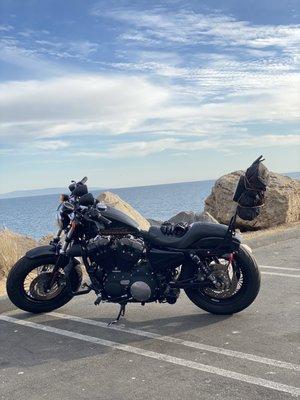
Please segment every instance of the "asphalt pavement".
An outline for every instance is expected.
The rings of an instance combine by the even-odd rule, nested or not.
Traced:
[[[300,395],[299,335],[300,243],[300,230],[249,242],[258,261],[262,275],[261,293],[251,307],[234,316],[215,316],[201,310],[191,303],[183,293],[175,305],[158,304],[154,303],[143,306],[132,304],[127,307],[126,315],[119,325],[109,328],[106,324],[116,316],[119,307],[113,304],[93,305],[94,298],[92,294],[73,299],[69,304],[53,313],[40,315],[32,315],[15,309],[5,297],[0,300],[0,399],[11,400],[59,399],[144,400],[241,399],[291,399]]]

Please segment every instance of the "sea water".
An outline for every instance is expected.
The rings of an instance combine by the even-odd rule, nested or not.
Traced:
[[[205,198],[208,196],[215,181],[198,181],[196,182],[180,183],[116,189],[107,189],[119,195],[124,200],[134,207],[138,211],[147,218],[165,221],[181,211],[190,211],[199,212],[203,211]],[[56,227],[54,222],[56,212],[59,202],[59,194],[53,195],[41,195],[29,197],[21,197],[5,199],[0,199],[0,228],[4,226],[13,231],[38,239],[47,234],[55,231]],[[101,192],[92,192],[96,197]]]

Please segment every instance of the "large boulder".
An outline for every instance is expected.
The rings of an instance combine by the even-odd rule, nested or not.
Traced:
[[[159,220],[155,220],[155,219],[148,218],[147,221],[149,222],[150,226],[160,227],[162,225],[163,221]]]
[[[177,214],[168,220],[168,221],[172,223],[176,223],[185,222],[190,224],[194,222],[205,222],[218,223],[218,221],[211,215],[207,212],[206,211],[198,213],[197,213],[190,211],[182,211]]]
[[[150,223],[137,211],[129,204],[123,200],[117,195],[111,192],[107,191],[102,193],[98,196],[98,200],[125,213],[137,222],[140,228],[144,230],[148,230],[150,226]]]
[[[300,181],[270,171],[270,182],[267,189],[265,205],[261,209],[260,215],[252,221],[245,221],[237,218],[237,226],[244,230],[264,229],[273,227],[281,224],[299,221],[300,217]],[[223,176],[216,181],[211,193],[205,201],[205,210],[220,222],[227,224],[234,212],[236,205],[232,200],[238,180],[243,171],[237,171]]]

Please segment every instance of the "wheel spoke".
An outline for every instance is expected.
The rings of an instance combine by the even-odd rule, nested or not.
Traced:
[[[220,258],[214,258],[209,264],[212,271],[217,280],[222,284],[222,288],[217,288],[211,287],[202,289],[203,293],[213,299],[227,299],[231,298],[236,295],[241,288],[243,283],[243,275],[241,269],[234,263],[229,263],[228,260]]]
[[[46,300],[50,300],[55,297],[60,293],[64,286],[59,285],[57,281],[54,283],[50,290],[46,290],[47,284],[52,277],[52,271],[55,265],[51,265],[47,264],[49,265],[38,266],[28,273],[23,282],[23,289],[27,296],[35,300],[45,301]]]

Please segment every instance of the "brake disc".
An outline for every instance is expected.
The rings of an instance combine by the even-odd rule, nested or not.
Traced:
[[[234,270],[231,265],[232,264],[228,265],[228,262],[224,264],[220,263],[216,263],[211,266],[213,274],[216,278],[221,284],[221,288],[216,288],[210,287],[203,290],[205,293],[211,297],[224,299],[232,297],[236,293],[238,289],[238,283],[239,281]]]
[[[50,300],[56,297],[60,294],[64,287],[63,285],[56,282],[54,284],[51,288],[50,290],[45,290],[45,288],[49,282],[50,279],[52,279],[52,273],[40,273],[39,275],[34,278],[30,284],[29,291],[30,296],[37,300]]]

